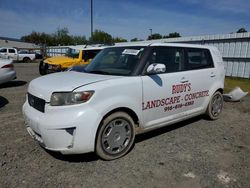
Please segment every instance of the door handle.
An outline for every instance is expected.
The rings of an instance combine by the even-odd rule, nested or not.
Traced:
[[[210,75],[210,77],[215,77],[216,76],[213,71]]]
[[[185,83],[189,81],[184,77],[183,77],[180,82],[183,83]]]

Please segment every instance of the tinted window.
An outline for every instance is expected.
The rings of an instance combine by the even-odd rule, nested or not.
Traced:
[[[20,51],[17,53],[22,54],[28,54],[30,52],[26,51]]]
[[[211,56],[209,50],[205,49],[187,49],[187,59],[185,63],[185,70],[201,69],[205,68],[209,68],[213,67],[213,64]]]
[[[9,53],[15,53],[15,50],[13,49],[9,49]]]
[[[99,50],[87,50],[83,52],[83,59],[87,61],[87,60],[92,59],[101,51]]]
[[[182,71],[183,69],[184,52],[183,49],[179,48],[169,47],[158,47],[154,49],[153,49],[152,53],[151,53],[149,61],[150,61],[150,64],[156,63],[159,64],[165,64],[166,66],[166,72],[168,73]]]
[[[65,55],[72,58],[78,58],[79,54],[80,51],[76,49],[71,49],[70,47],[67,51],[67,53]]]
[[[7,49],[0,49],[0,53],[7,53]]]

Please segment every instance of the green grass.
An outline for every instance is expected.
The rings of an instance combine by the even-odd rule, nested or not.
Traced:
[[[239,87],[245,92],[249,92],[250,94],[250,79],[240,78],[226,77],[225,82],[225,83],[224,93],[227,93],[234,89],[235,87]]]

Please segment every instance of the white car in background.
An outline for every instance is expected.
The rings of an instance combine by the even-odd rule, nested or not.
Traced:
[[[14,69],[13,60],[9,59],[1,59],[0,57],[0,84],[8,82],[16,78],[16,73]]]
[[[17,49],[13,48],[9,48],[3,47],[4,48],[0,48],[0,58],[10,59],[14,59],[13,60],[21,62],[21,61],[27,63],[31,62],[35,60],[35,56],[34,52],[33,54],[28,52],[27,50],[23,50],[18,52]]]

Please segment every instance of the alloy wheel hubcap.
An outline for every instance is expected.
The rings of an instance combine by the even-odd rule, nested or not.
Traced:
[[[129,122],[123,119],[114,119],[116,120],[112,120],[105,128],[102,134],[102,136],[101,140],[104,151],[110,154],[117,154],[125,150],[132,138],[132,130],[131,126]]]
[[[213,97],[212,104],[212,112],[213,116],[218,116],[220,113],[222,109],[223,100],[221,96],[220,95],[216,95]]]

